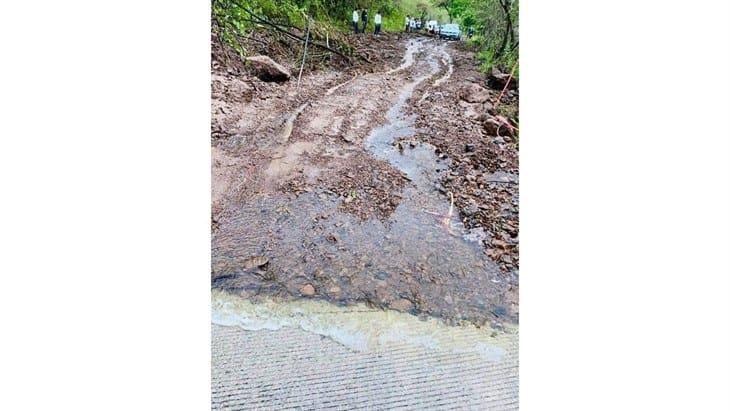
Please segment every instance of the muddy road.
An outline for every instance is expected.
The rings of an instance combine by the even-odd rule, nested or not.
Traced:
[[[422,37],[413,37],[400,41],[402,59],[391,67],[367,74],[348,74],[336,71],[315,73],[304,77],[298,90],[294,80],[284,84],[254,83],[213,76],[213,116],[222,132],[214,133],[212,153],[213,209],[212,236],[212,286],[247,298],[322,299],[339,304],[366,303],[371,306],[439,317],[451,323],[468,322],[479,324],[518,321],[518,271],[511,259],[507,265],[493,249],[494,241],[516,245],[516,231],[502,239],[494,227],[483,222],[502,218],[500,227],[516,219],[516,148],[503,148],[513,154],[513,160],[478,161],[479,150],[490,137],[478,126],[467,128],[476,104],[452,104],[447,101],[475,78],[465,79],[461,68],[474,67],[474,61],[463,60],[460,66],[453,44]],[[481,178],[477,195],[460,192],[455,182],[470,183]],[[466,209],[473,203],[482,219]],[[492,207],[510,215],[489,214]],[[489,184],[490,180],[510,184]]]

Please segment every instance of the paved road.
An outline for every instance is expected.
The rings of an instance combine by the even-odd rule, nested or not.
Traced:
[[[421,321],[407,314],[374,310],[361,311],[336,307],[324,313],[322,304],[289,306],[268,305],[253,309],[249,302],[244,309],[239,306],[220,315],[221,304],[214,299],[214,323],[212,327],[212,408],[236,410],[249,409],[372,409],[442,409],[505,410],[518,408],[518,330],[495,333],[491,330],[462,327],[447,327],[434,321]]]

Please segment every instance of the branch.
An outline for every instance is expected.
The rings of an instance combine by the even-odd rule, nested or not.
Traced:
[[[241,8],[261,23],[265,24],[273,28],[273,29],[302,42],[307,42],[307,40],[280,27],[276,24],[265,19],[257,15],[245,7],[239,5]],[[315,42],[311,42],[312,45],[319,47],[334,53],[340,56],[346,60],[348,64],[352,64],[350,58],[344,54],[337,50],[331,48],[319,43]]]

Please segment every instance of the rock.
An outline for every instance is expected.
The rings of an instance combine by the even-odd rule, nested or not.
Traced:
[[[264,265],[268,264],[269,260],[266,256],[252,256],[247,258],[242,262],[243,268],[248,269],[264,266]]]
[[[494,136],[498,135],[498,132],[501,132],[503,128],[499,121],[492,117],[488,117],[482,122],[485,132],[489,135]]]
[[[410,300],[402,298],[394,301],[389,304],[390,308],[398,311],[405,312],[409,311],[413,309],[413,304]]]
[[[479,109],[477,104],[468,104],[463,114],[465,118],[473,120],[478,120],[483,113],[480,113]]]
[[[272,81],[279,82],[288,80],[291,76],[291,73],[284,67],[267,56],[260,55],[246,58],[246,62],[250,63],[256,76],[263,81]]]
[[[468,152],[474,152],[475,150],[475,145],[473,144],[466,144],[465,147],[465,151]]]
[[[506,73],[502,73],[498,68],[494,67],[488,77],[488,85],[495,89],[502,90],[507,83],[507,80],[511,77]],[[509,84],[508,89],[513,90],[517,89],[518,85],[518,80],[514,77],[509,80]]]
[[[376,276],[377,279],[382,280],[386,280],[391,276],[385,271],[378,271],[375,276]]]
[[[230,102],[249,102],[253,99],[254,92],[253,88],[249,84],[239,80],[236,80],[231,82],[229,86],[225,89],[226,100]]]
[[[299,288],[300,293],[305,296],[312,296],[315,294],[315,290],[313,286],[310,284],[306,284]]]
[[[489,116],[489,117],[483,119],[482,124],[487,135],[494,136],[507,136],[511,137],[514,136],[514,128],[508,122],[504,121],[500,121],[501,117],[493,117]]]
[[[483,87],[475,83],[471,83],[461,88],[459,95],[460,99],[470,103],[483,103],[487,101],[489,97],[489,91]]]
[[[467,205],[462,211],[464,215],[468,217],[472,216],[477,213],[479,209],[477,205],[472,203],[472,204]]]

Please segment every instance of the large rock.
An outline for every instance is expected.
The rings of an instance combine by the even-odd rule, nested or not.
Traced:
[[[478,84],[474,83],[470,83],[461,89],[459,95],[461,99],[467,102],[472,103],[483,103],[487,101],[489,97],[489,91],[483,87]]]
[[[490,116],[483,119],[482,123],[485,131],[487,135],[492,136],[514,136],[514,128],[507,121],[500,117],[495,116],[495,117]]]
[[[506,73],[502,73],[498,68],[494,67],[488,77],[488,85],[493,88],[500,90],[504,89],[509,79],[509,84],[508,89],[513,90],[517,89],[518,85],[518,80],[513,77],[510,80],[510,75]]]
[[[245,60],[251,65],[256,76],[264,81],[272,81],[279,82],[288,80],[291,77],[291,73],[284,67],[267,56],[260,55],[249,57]]]

